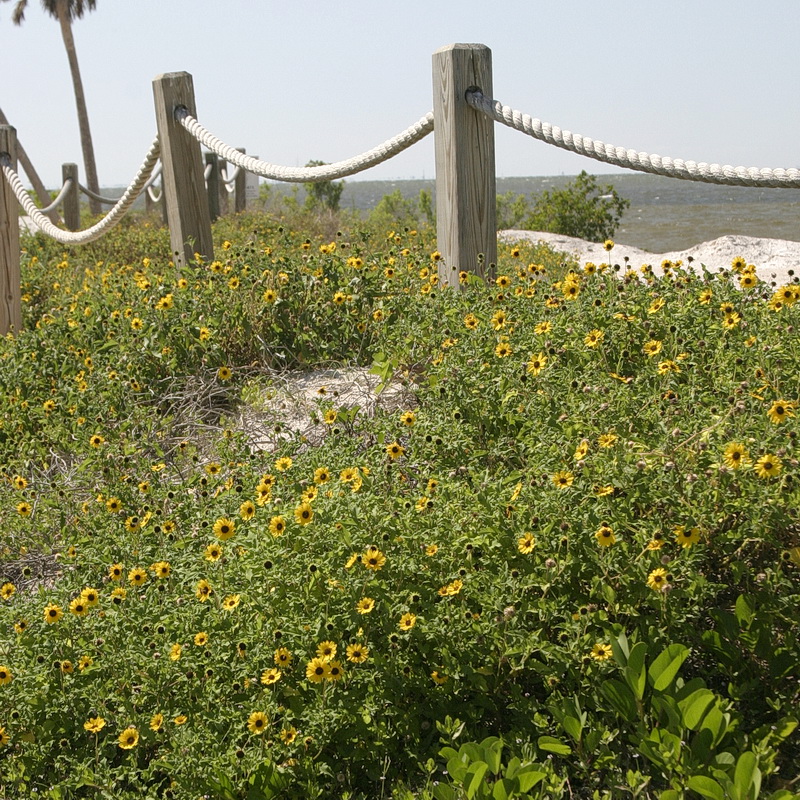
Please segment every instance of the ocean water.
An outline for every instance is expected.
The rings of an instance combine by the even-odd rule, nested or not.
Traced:
[[[612,185],[621,196],[632,201],[614,238],[620,243],[659,253],[685,249],[699,243],[730,234],[800,241],[800,189],[774,189],[715,185],[637,173],[597,176],[600,186]],[[434,190],[433,180],[383,181],[351,181],[346,181],[341,203],[343,208],[370,209],[386,194],[399,190],[405,197],[416,197],[421,189]],[[498,194],[510,192],[535,197],[546,189],[561,188],[575,176],[556,176],[552,177],[497,178]]]

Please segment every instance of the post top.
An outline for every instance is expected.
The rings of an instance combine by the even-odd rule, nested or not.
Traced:
[[[440,48],[433,53],[436,54],[454,50],[483,50],[490,51],[489,47],[483,44],[477,43],[455,43]]]

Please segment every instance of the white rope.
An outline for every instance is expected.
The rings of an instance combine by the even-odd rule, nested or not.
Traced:
[[[116,204],[103,219],[93,226],[83,231],[73,232],[64,231],[55,226],[35,205],[25,189],[17,172],[12,168],[10,160],[7,154],[0,155],[0,164],[5,177],[20,203],[34,224],[44,233],[64,244],[82,244],[95,240],[118,222],[127,211],[141,191],[145,183],[152,172],[159,155],[159,143],[157,137],[153,142],[141,166],[134,179]]]
[[[547,143],[600,161],[635,170],[682,179],[721,184],[783,188],[800,188],[800,169],[762,168],[701,163],[668,158],[618,147],[578,135],[541,121],[486,97],[477,90],[466,93],[466,100],[471,106],[497,121]]]
[[[39,209],[42,214],[46,214],[58,208],[71,187],[74,179],[69,176],[65,181],[59,193],[51,203],[47,206]]]
[[[161,198],[163,194],[163,189],[157,193],[153,190],[152,186],[147,186],[146,190],[149,196],[153,203],[157,203]]]
[[[362,171],[387,160],[423,138],[433,130],[434,125],[433,114],[430,112],[404,131],[373,149],[350,159],[323,166],[302,168],[279,166],[246,155],[224,143],[205,129],[184,107],[175,110],[175,117],[189,133],[217,155],[247,171],[269,179],[287,182],[313,182],[333,180]]]
[[[79,183],[78,186],[79,190],[85,195],[103,204],[112,205],[116,204],[118,198],[110,198],[99,195],[88,188]]]
[[[222,178],[225,184],[229,186],[233,185],[238,175],[241,171],[241,167],[237,165],[229,177],[227,177],[226,169],[221,171]]]
[[[163,163],[159,160],[152,172],[149,178],[145,184],[142,188],[145,189],[149,189],[161,175],[163,167]]]
[[[213,169],[213,164],[209,163],[205,166],[204,173],[204,179],[207,181],[211,174]]]

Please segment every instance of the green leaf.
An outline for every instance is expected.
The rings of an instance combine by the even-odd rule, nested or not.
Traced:
[[[456,794],[452,787],[446,784],[440,783],[433,788],[433,795],[436,800],[456,800]]]
[[[475,796],[483,782],[484,777],[488,769],[488,765],[484,762],[476,762],[471,764],[462,782],[462,784],[468,799],[470,800]]]
[[[628,722],[634,722],[637,718],[637,709],[635,697],[629,688],[620,681],[614,679],[610,679],[603,682],[600,687],[602,693],[620,715]]]
[[[614,658],[619,665],[623,667],[627,664],[630,651],[626,635],[623,630],[617,638],[611,640],[611,645]]]
[[[529,765],[520,769],[516,774],[516,779],[519,785],[520,792],[525,793],[529,792],[534,786],[546,777],[546,773],[536,769],[534,765]]]
[[[483,759],[487,764],[490,770],[493,775],[498,775],[501,767],[501,757],[503,746],[503,742],[497,737],[489,737],[481,742],[481,747],[483,751]]]
[[[697,690],[683,700],[678,703],[679,707],[681,711],[684,725],[691,730],[697,730],[701,721],[715,700],[715,694],[706,688]]]
[[[687,785],[689,789],[696,792],[702,796],[711,800],[725,800],[725,794],[720,784],[712,778],[697,775],[690,778]]]
[[[548,752],[551,752],[558,755],[568,755],[572,752],[570,746],[553,737],[544,735],[546,736],[540,736],[537,742],[539,748]]]
[[[625,679],[637,699],[641,700],[643,699],[646,682],[645,662],[647,651],[647,645],[643,642],[638,642],[632,647],[624,673]]]
[[[752,597],[742,594],[737,599],[735,605],[735,615],[741,627],[749,627],[755,615],[754,602]]]
[[[569,716],[565,716],[560,723],[565,732],[576,742],[580,742],[581,739],[582,729],[581,723],[575,717]]]
[[[513,797],[517,796],[515,791],[517,786],[517,782],[508,778],[502,778],[495,783],[493,788],[492,795],[493,800],[508,800]]]
[[[651,665],[648,671],[648,676],[655,691],[662,691],[670,685],[676,676],[682,664],[689,654],[690,650],[682,644],[670,644],[655,660]]]
[[[747,751],[741,754],[737,762],[734,774],[734,787],[739,796],[740,800],[747,800],[750,796],[750,789],[756,781],[760,789],[761,773],[757,766],[757,759],[755,755],[752,751]],[[751,796],[756,797],[757,791]]]

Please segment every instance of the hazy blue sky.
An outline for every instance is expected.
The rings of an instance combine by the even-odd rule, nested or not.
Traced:
[[[86,92],[101,185],[128,185],[155,134],[151,80],[160,73],[184,70],[193,74],[199,121],[226,142],[278,164],[303,165],[310,159],[340,160],[375,146],[431,110],[431,54],[440,47],[455,42],[479,42],[493,49],[494,98],[554,125],[614,144],[667,156],[745,166],[787,167],[800,165],[800,61],[797,44],[800,33],[800,0],[672,0],[668,2],[580,0],[461,0],[457,2],[356,0],[333,2],[234,0],[98,0],[97,9],[73,25]],[[13,1],[0,4],[0,104],[47,186],[61,185],[61,162],[82,162],[72,89],[59,26],[32,0],[22,27],[11,25]],[[514,176],[615,172],[613,168],[555,148],[498,125],[496,133],[497,175]],[[358,176],[365,179],[434,177],[433,136],[392,160]]]

